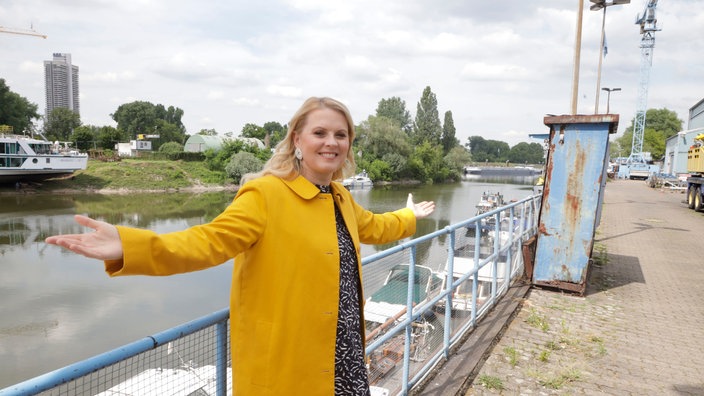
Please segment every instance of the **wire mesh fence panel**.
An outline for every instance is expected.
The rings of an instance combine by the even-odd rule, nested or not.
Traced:
[[[157,396],[186,395],[195,396],[207,396],[216,394],[217,361],[216,350],[217,337],[216,326],[210,326],[133,356],[83,376],[40,393],[43,396],[59,396],[94,395],[101,396],[124,395]],[[231,376],[228,363],[227,376],[227,390],[231,390]],[[230,362],[228,349],[227,361]]]

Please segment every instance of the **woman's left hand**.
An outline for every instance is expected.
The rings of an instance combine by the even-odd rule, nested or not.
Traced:
[[[432,201],[423,201],[414,205],[412,194],[409,193],[407,201],[407,207],[412,210],[417,220],[428,216],[434,211],[435,207],[435,203]]]

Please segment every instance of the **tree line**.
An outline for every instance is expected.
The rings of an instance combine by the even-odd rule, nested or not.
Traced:
[[[464,145],[457,139],[452,110],[440,114],[436,94],[428,86],[423,90],[413,117],[400,97],[383,98],[378,103],[375,113],[355,126],[357,135],[353,145],[359,172],[366,171],[373,180],[386,181],[410,179],[429,183],[460,180],[464,166],[471,163],[491,163],[540,164],[545,160],[543,144],[522,142],[512,147],[505,142],[470,135]],[[159,135],[157,139],[150,139],[154,150],[170,153],[182,152],[189,135],[181,121],[185,111],[177,107],[140,101],[120,105],[110,116],[118,126],[104,126],[82,125],[78,114],[63,108],[54,109],[46,118],[42,132],[47,139],[74,142],[80,150],[96,149],[113,150],[116,143],[137,139],[139,135]],[[211,169],[226,171],[236,182],[243,173],[258,170],[271,155],[270,149],[285,137],[288,126],[275,121],[270,121],[261,126],[249,122],[242,127],[239,136],[260,139],[268,147],[262,150],[235,139],[231,131],[222,135],[228,138],[220,150],[203,153],[202,159]],[[11,125],[16,132],[38,132],[33,121],[40,119],[36,105],[10,90],[0,78],[0,125]],[[204,129],[197,133],[203,135],[219,135],[218,130]]]

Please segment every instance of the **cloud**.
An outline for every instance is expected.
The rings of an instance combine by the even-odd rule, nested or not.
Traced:
[[[44,109],[43,64],[55,52],[69,52],[80,69],[82,119],[107,123],[118,105],[136,100],[147,100],[184,109],[184,122],[190,134],[209,127],[222,132],[241,129],[246,123],[287,122],[305,97],[322,94],[345,100],[357,121],[373,114],[380,99],[397,96],[403,99],[413,117],[423,89],[428,85],[436,93],[440,113],[452,110],[459,140],[471,135],[519,137],[520,131],[541,132],[543,113],[569,113],[575,51],[576,4],[571,2],[508,0],[501,3],[449,0],[431,4],[424,1],[269,0],[264,2],[211,1],[206,5],[184,0],[127,0],[120,2],[77,0],[50,2],[35,0],[7,0],[0,3],[0,19],[21,28],[32,24],[49,39],[1,34],[4,59],[11,60],[0,64],[0,75],[13,90]],[[663,31],[657,32],[647,107],[668,107],[686,119],[689,108],[704,96],[696,83],[704,68],[700,60],[704,42],[691,39],[691,33],[704,23],[704,11],[682,0],[658,3],[658,21]],[[611,95],[611,108],[622,112],[621,119],[630,121],[637,107],[640,59],[640,34],[632,16],[643,11],[643,3],[609,7],[606,22],[609,52],[603,63],[601,86],[622,87],[618,95]],[[584,9],[581,50],[578,113],[593,113],[602,14]],[[620,131],[629,125],[622,121]]]

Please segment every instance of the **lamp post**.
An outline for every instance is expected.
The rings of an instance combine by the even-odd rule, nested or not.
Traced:
[[[589,0],[593,3],[589,10],[596,11],[603,9],[601,33],[601,42],[600,46],[598,68],[596,92],[595,105],[595,114],[598,114],[600,87],[602,63],[605,40],[605,24],[606,8],[615,5],[629,4],[631,0],[615,0],[611,1],[599,0]]]
[[[605,87],[601,89],[608,92],[607,93],[607,107],[606,114],[609,114],[610,104],[610,93],[614,91],[619,91],[622,89],[620,88],[611,88]]]

